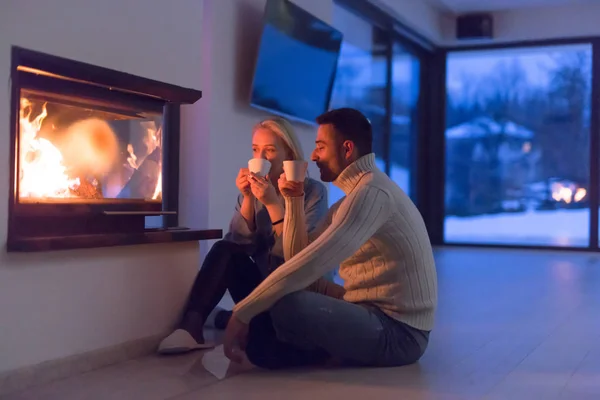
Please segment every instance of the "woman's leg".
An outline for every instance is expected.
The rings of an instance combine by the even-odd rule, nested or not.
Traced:
[[[249,295],[264,279],[257,265],[251,260],[247,263],[238,263],[232,264],[228,278],[227,284],[227,288],[235,304],[237,304]]]
[[[198,343],[204,343],[203,328],[207,318],[221,300],[229,285],[234,270],[241,270],[245,266],[255,267],[251,259],[237,244],[226,241],[220,241],[215,243],[207,255],[193,285],[187,305],[179,328],[188,331]]]
[[[227,287],[234,302],[237,303],[241,301],[251,293],[262,281],[263,277],[257,265],[250,260],[247,260],[250,262],[242,262],[232,263],[228,279],[228,283]],[[223,310],[216,314],[214,324],[217,329],[225,329],[233,312]]]

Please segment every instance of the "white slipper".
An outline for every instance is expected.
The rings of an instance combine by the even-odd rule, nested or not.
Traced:
[[[161,341],[158,347],[157,352],[160,354],[176,354],[185,353],[196,350],[209,349],[216,347],[213,343],[197,343],[190,333],[188,331],[181,329],[177,329],[170,335]]]

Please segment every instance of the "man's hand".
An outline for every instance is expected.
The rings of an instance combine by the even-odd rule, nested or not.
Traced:
[[[301,197],[304,193],[304,182],[288,181],[284,173],[282,173],[279,178],[278,182],[278,186],[281,193],[284,197]]]
[[[225,332],[224,341],[224,351],[227,358],[236,363],[243,363],[243,358],[242,353],[246,347],[248,331],[248,325],[242,322],[233,314],[230,318]]]

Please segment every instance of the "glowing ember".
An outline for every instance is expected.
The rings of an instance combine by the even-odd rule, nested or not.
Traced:
[[[49,141],[38,136],[42,123],[47,116],[46,103],[42,108],[42,112],[31,120],[33,108],[31,103],[28,99],[22,98],[20,108],[20,160],[19,183],[19,198],[61,198],[78,197],[71,191],[78,188],[80,184],[80,179],[70,179],[66,172],[67,168],[63,165],[63,157],[60,151]]]

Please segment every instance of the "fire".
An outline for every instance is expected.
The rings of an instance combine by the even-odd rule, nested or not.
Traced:
[[[144,139],[144,143],[146,146],[148,155],[149,155],[161,146],[162,132],[161,128],[157,129],[155,123],[151,122],[143,122],[142,124],[146,129],[146,135]],[[127,162],[130,167],[136,170],[143,164],[143,160],[139,160],[138,156],[136,155],[132,144],[127,144],[127,151],[129,155],[127,158]],[[156,185],[153,191],[152,200],[160,200],[162,195],[162,168],[160,168],[158,174]]]
[[[154,200],[158,200],[162,198],[162,165],[161,168],[159,172],[157,182],[152,198]],[[160,141],[161,139],[162,131],[160,128],[159,130],[155,130],[152,136],[155,146],[159,146],[161,145]]]
[[[20,160],[19,183],[19,198],[61,198],[78,197],[71,191],[79,187],[81,181],[77,178],[71,180],[67,173],[67,169],[64,165],[62,153],[49,141],[38,136],[42,124],[47,115],[46,102],[42,108],[42,112],[32,119],[33,106],[28,99],[22,97],[20,107]]]
[[[127,198],[133,190],[133,196],[160,201],[162,195],[161,152],[162,130],[154,121],[136,121],[142,127],[143,155],[134,153],[134,145],[130,143],[125,147],[129,157],[120,160],[119,139],[112,126],[103,119],[91,117],[74,121],[68,125],[57,128],[47,120],[48,114],[48,103],[44,103],[41,108],[26,98],[21,98],[20,104],[19,149],[19,198],[42,200],[66,198],[81,198],[93,200],[108,198]],[[138,171],[138,176],[132,181],[132,175],[123,172],[123,167]],[[119,126],[127,128],[128,121],[118,121]]]

